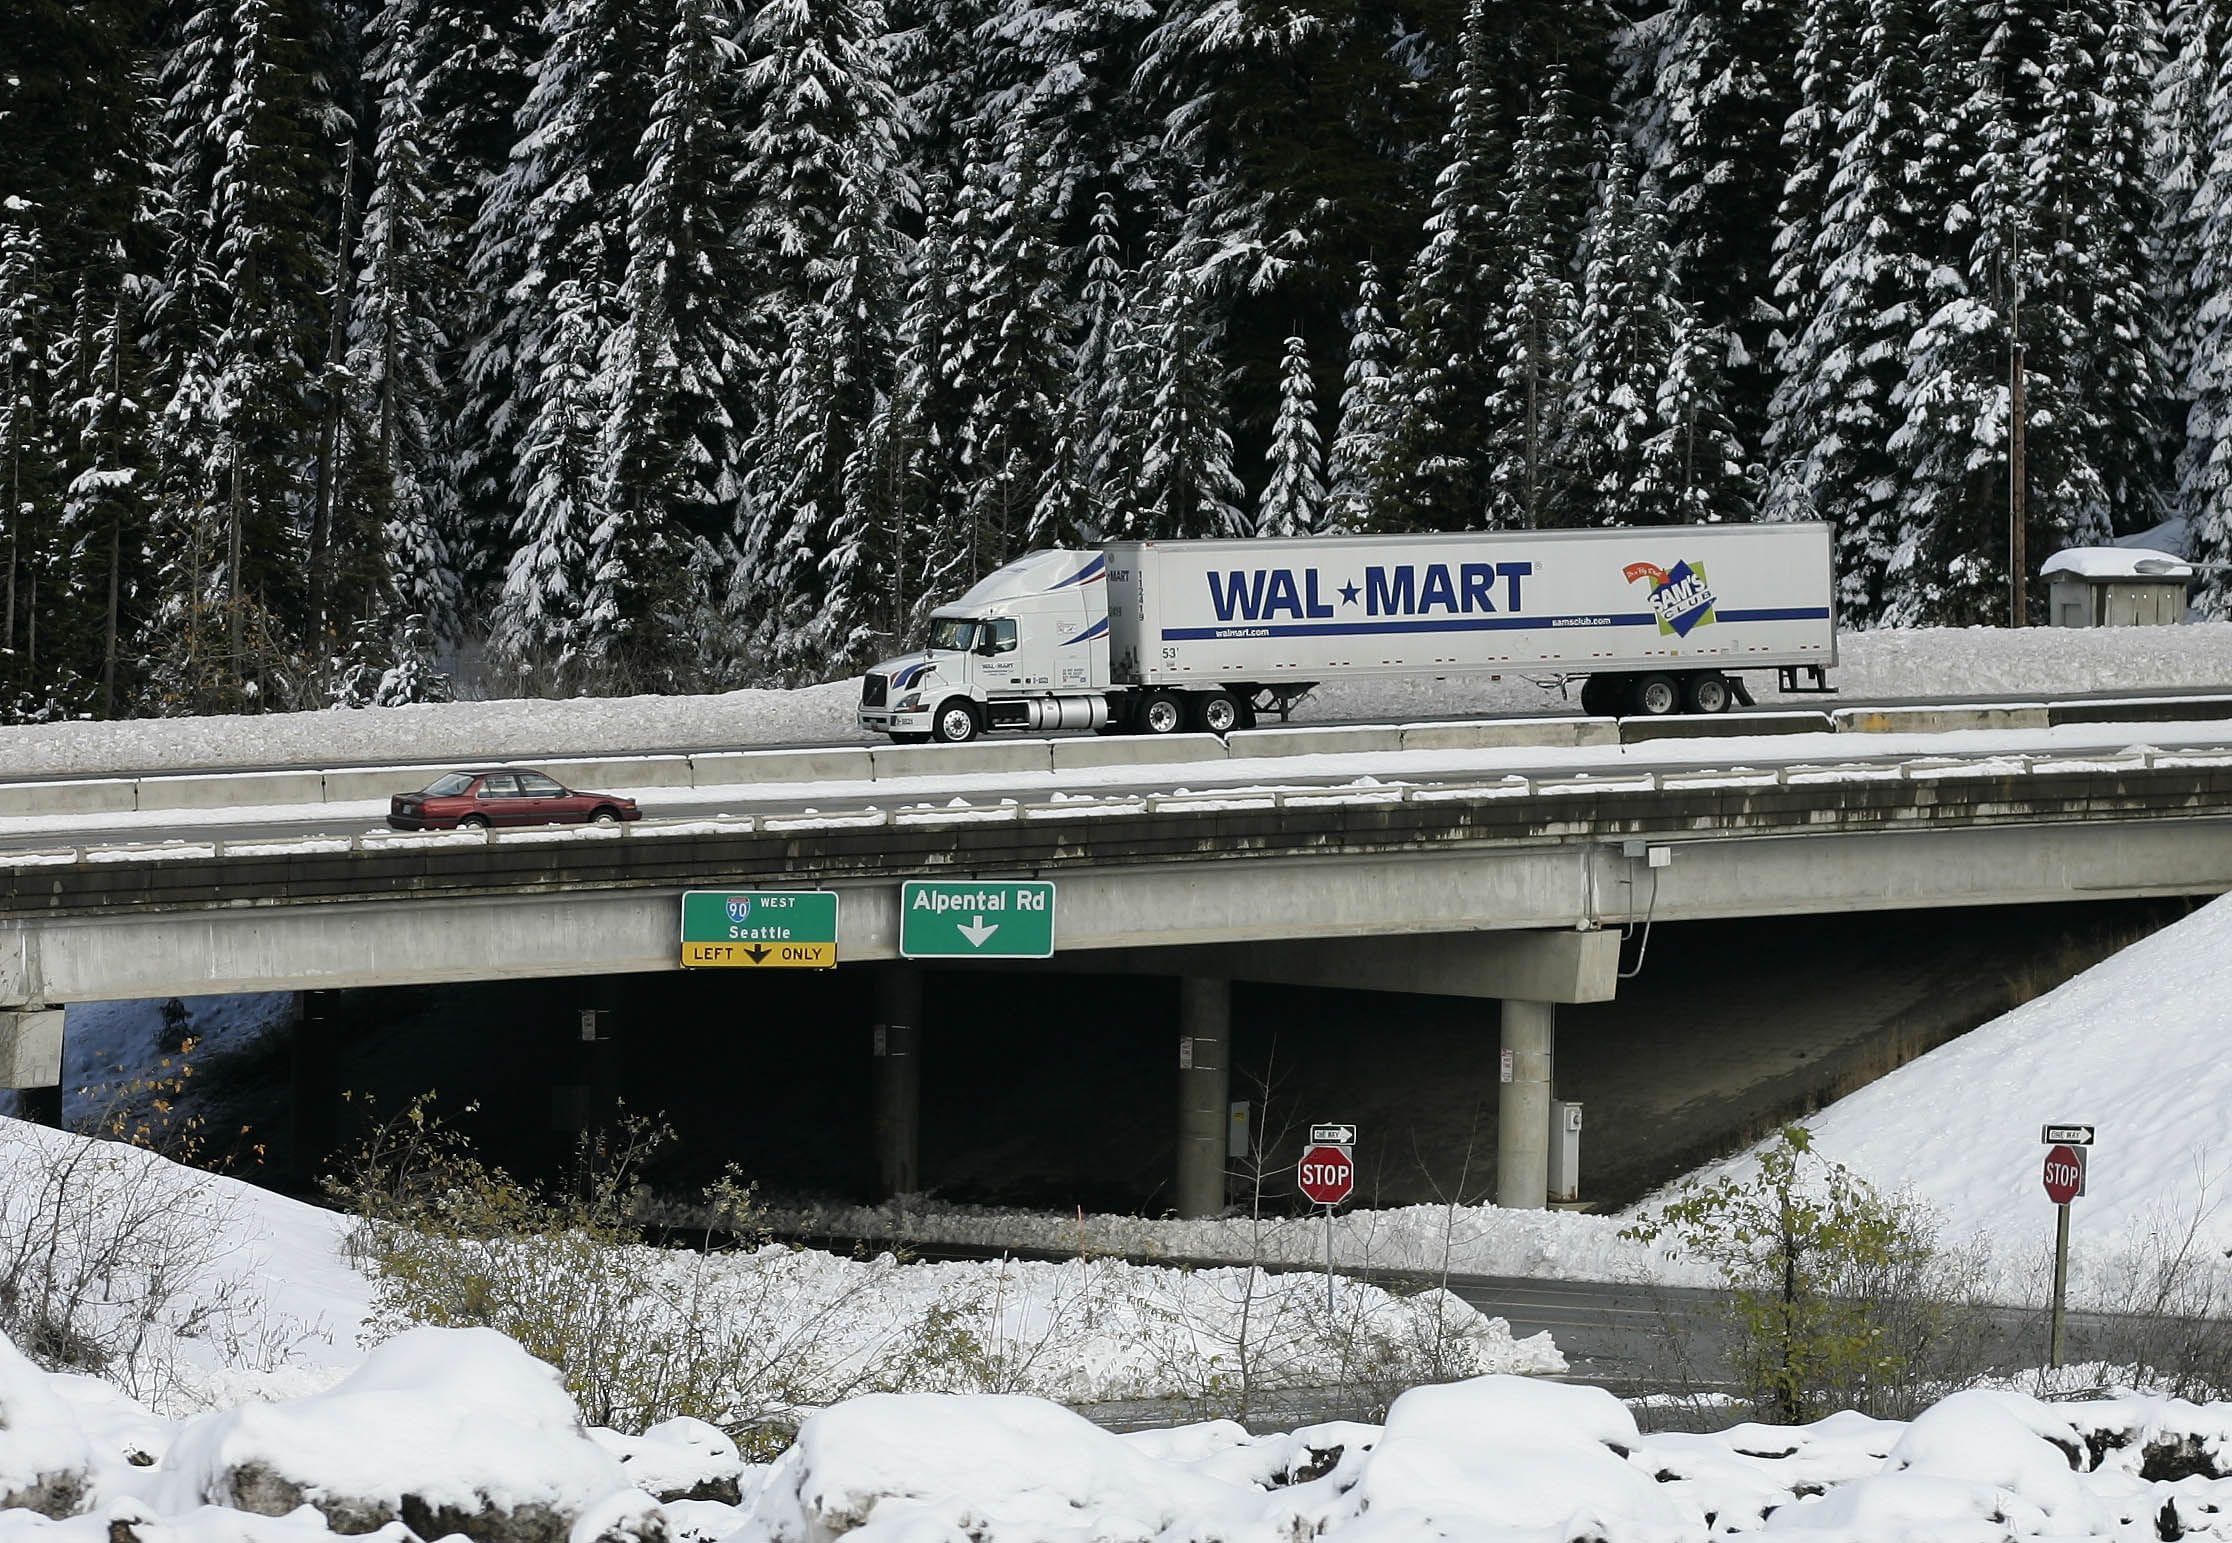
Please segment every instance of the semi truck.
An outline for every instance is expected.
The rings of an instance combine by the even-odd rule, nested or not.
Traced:
[[[1510,532],[1111,542],[1096,550],[1038,550],[1005,565],[932,614],[922,649],[875,665],[864,678],[857,722],[901,742],[966,742],[990,731],[1231,732],[1274,714],[1282,721],[1321,682],[1361,678],[1514,674],[1560,692],[1578,681],[1581,709],[1596,716],[1716,713],[1752,702],[1744,672],[1775,670],[1783,692],[1825,692],[1836,649],[1832,531],[1820,522]]]

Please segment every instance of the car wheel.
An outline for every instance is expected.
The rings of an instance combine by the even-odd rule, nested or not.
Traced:
[[[1178,694],[1164,691],[1151,692],[1142,702],[1138,716],[1139,731],[1150,736],[1161,736],[1176,733],[1184,726],[1185,716],[1184,706]]]
[[[491,821],[483,815],[474,814],[461,817],[456,828],[475,830],[486,830],[490,828]]]
[[[1198,729],[1221,737],[1239,726],[1240,704],[1229,692],[1219,691],[1194,695],[1191,702],[1193,719]]]
[[[974,705],[965,698],[956,698],[943,703],[937,711],[934,722],[933,737],[941,743],[964,743],[974,740],[982,730]]]
[[[1716,672],[1704,672],[1688,677],[1684,691],[1685,703],[1690,712],[1698,714],[1719,714],[1727,711],[1731,705],[1732,695],[1728,680]]]
[[[1679,684],[1673,676],[1661,673],[1642,676],[1636,681],[1633,694],[1633,710],[1644,716],[1665,716],[1678,712],[1682,704],[1682,694]]]
[[[621,818],[618,810],[608,806],[596,809],[590,817],[592,823],[602,826],[611,826],[619,824]]]

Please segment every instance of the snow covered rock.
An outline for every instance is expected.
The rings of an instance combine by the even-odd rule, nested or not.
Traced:
[[[0,1510],[23,1509],[56,1519],[73,1515],[85,1505],[93,1489],[94,1451],[71,1408],[51,1385],[51,1377],[0,1336]]]
[[[1078,1543],[1152,1538],[1182,1521],[1204,1537],[1239,1527],[1261,1511],[1258,1491],[1187,1472],[1051,1403],[1010,1395],[868,1395],[824,1410],[805,1421],[793,1446],[778,1461],[733,1543],[876,1543],[967,1537],[982,1543]]]
[[[1707,1521],[1628,1458],[1643,1443],[1632,1415],[1617,1398],[1602,1389],[1494,1375],[1460,1383],[1415,1388],[1395,1400],[1378,1444],[1362,1467],[1349,1499],[1355,1517],[1371,1524],[1342,1538],[1511,1538],[1649,1540],[1653,1543],[1704,1543]]]
[[[359,1368],[326,1393],[204,1416],[183,1427],[160,1467],[159,1507],[171,1515],[201,1503],[277,1517],[309,1504],[338,1532],[363,1534],[399,1519],[423,1539],[458,1532],[480,1543],[663,1543],[667,1531],[653,1501],[632,1485],[623,1466],[588,1437],[557,1373],[504,1336],[489,1330],[422,1328],[398,1336],[373,1350]]]
[[[684,1417],[658,1423],[636,1438],[601,1428],[589,1429],[590,1438],[619,1462],[635,1485],[662,1502],[710,1501],[732,1506],[740,1503],[742,1480],[751,1467],[744,1462],[733,1440],[721,1429],[705,1421]]]

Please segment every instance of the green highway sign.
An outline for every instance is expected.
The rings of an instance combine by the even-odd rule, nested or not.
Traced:
[[[906,881],[901,888],[900,953],[907,958],[1047,958],[1054,953],[1055,885],[1050,881]]]
[[[838,895],[825,891],[776,891],[720,892],[690,891],[682,895],[681,964],[684,968],[831,968],[837,964]]]

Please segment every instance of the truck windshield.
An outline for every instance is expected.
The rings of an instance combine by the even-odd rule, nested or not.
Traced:
[[[934,618],[931,623],[928,645],[932,650],[965,652],[972,648],[976,639],[978,624],[974,619],[946,618]]]

